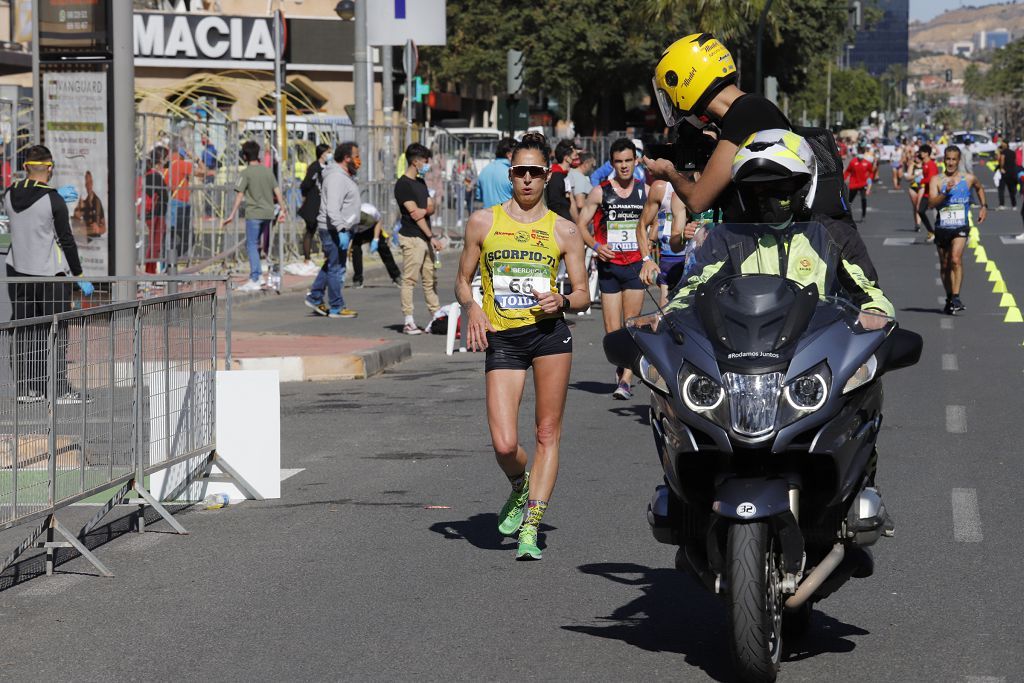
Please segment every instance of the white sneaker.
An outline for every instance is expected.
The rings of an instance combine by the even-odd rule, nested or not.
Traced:
[[[261,291],[262,287],[261,283],[250,280],[249,279],[246,283],[236,288],[236,291],[244,292],[248,292]]]
[[[403,328],[403,333],[407,335],[416,335],[423,334],[423,330],[419,328],[414,324],[410,323],[406,323]]]
[[[310,261],[302,265],[302,270],[298,275],[307,276],[315,276],[322,268],[314,262]]]
[[[283,270],[285,273],[293,275],[302,275],[306,267],[306,263],[293,263],[285,266]]]

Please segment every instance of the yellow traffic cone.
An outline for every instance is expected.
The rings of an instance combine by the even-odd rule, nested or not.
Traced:
[[[987,263],[988,261],[986,252],[983,246],[979,246],[975,251],[975,257],[977,263]]]
[[[994,269],[989,272],[988,279],[989,282],[993,282],[1002,281],[1001,273],[998,269]]]
[[[997,269],[997,267],[994,261],[991,260],[986,263],[985,267],[985,271],[988,272],[992,272],[992,271]]]
[[[994,283],[994,286],[992,292],[1001,294],[1007,292],[1006,287],[1004,282],[1000,279]]]
[[[1016,307],[1017,305],[1013,294],[1008,292],[1002,294],[1000,301],[1000,307]]]
[[[1024,323],[1024,318],[1021,313],[1020,309],[1015,306],[1008,308],[1004,318],[1004,323]]]

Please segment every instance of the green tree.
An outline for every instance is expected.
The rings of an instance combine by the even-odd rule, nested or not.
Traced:
[[[562,100],[567,93],[575,102],[573,117],[579,131],[586,133],[596,125],[604,129],[622,128],[627,94],[647,91],[658,53],[664,46],[653,35],[638,5],[621,0],[578,0],[572,3],[547,3],[533,7],[505,0],[483,3],[473,0],[448,0],[448,45],[423,50],[424,61],[433,80],[486,84],[501,94],[505,91],[506,51],[510,48],[524,50],[526,63],[524,78],[526,95],[550,95]]]
[[[805,111],[810,121],[824,122],[827,108],[826,102],[830,102],[830,120],[825,124],[829,126],[835,123],[840,112],[842,117],[838,124],[844,127],[857,127],[875,111],[881,109],[882,99],[882,89],[880,81],[863,69],[839,69],[833,66],[831,77],[831,97],[829,95],[827,69],[830,58],[821,58],[812,65],[813,76],[804,89],[792,97],[790,111],[794,120],[799,119]]]

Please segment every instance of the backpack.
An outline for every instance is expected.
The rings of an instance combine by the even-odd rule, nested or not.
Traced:
[[[844,177],[844,167],[835,139],[831,132],[826,128],[791,126],[792,131],[805,138],[814,152],[817,164],[817,188],[811,209],[813,213],[818,213],[837,219],[846,219],[851,217],[848,202],[848,190]]]

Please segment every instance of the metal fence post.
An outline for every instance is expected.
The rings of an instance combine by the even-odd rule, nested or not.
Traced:
[[[18,487],[20,424],[20,403],[17,399],[19,394],[20,366],[18,351],[18,334],[19,328],[15,327],[12,331],[12,359],[11,363],[15,390],[12,456],[12,498],[13,504],[11,522],[18,517]]]
[[[48,504],[52,512],[56,502],[56,375],[56,360],[55,355],[56,351],[59,321],[54,317],[49,328],[47,344],[48,351],[47,356],[47,383],[48,387],[47,394],[47,400],[49,412],[48,418],[48,474],[49,478],[48,497]]]
[[[89,373],[88,350],[88,317],[83,317],[80,331],[82,348],[82,373],[81,386],[82,426],[81,433],[82,437],[80,453],[80,492],[86,491],[86,449],[88,442],[87,433],[88,417],[88,379]]]

